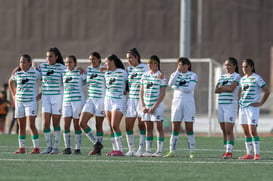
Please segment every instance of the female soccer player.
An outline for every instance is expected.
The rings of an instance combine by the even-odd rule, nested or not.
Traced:
[[[127,142],[129,150],[125,155],[128,156],[140,156],[144,153],[145,137],[146,132],[145,129],[145,125],[143,121],[141,119],[142,112],[140,103],[139,99],[140,81],[141,77],[148,69],[146,64],[141,63],[141,58],[139,53],[136,48],[132,48],[134,49],[131,49],[127,52],[126,57],[128,61],[129,66],[127,69],[128,75],[129,93],[127,102],[126,123],[126,134]],[[138,125],[140,134],[139,141],[139,147],[136,153],[135,154],[134,145],[134,130],[133,132],[134,125],[136,118],[138,121]]]
[[[44,123],[43,128],[44,126],[44,132],[47,149],[40,153],[45,154],[58,154],[58,150],[60,138],[60,121],[62,112],[63,92],[62,77],[62,73],[66,68],[64,64],[62,56],[60,52],[57,48],[50,48],[46,54],[47,63],[41,63],[37,69],[41,73],[42,77],[42,118]],[[50,124],[52,118],[54,130],[54,144],[52,147]]]
[[[218,120],[223,133],[224,144],[225,152],[222,156],[222,158],[227,159],[232,158],[232,153],[234,142],[234,135],[233,130],[237,115],[238,109],[238,99],[239,85],[241,77],[239,73],[238,74],[239,70],[238,65],[236,58],[230,57],[226,60],[225,61],[224,66],[227,74],[223,74],[218,81],[215,89],[215,93],[219,94],[218,99],[218,110],[217,108],[218,116]]]
[[[18,154],[25,153],[26,124],[29,125],[32,137],[33,147],[33,150],[29,153],[34,154],[40,154],[39,147],[38,132],[35,125],[35,120],[37,113],[37,83],[41,78],[40,73],[32,68],[31,69],[32,61],[30,55],[21,55],[19,62],[19,68],[12,75],[9,81],[10,90],[15,101],[15,117],[17,118],[19,125],[19,133],[18,137],[19,145],[19,149],[13,153]],[[12,83],[16,81],[17,87]]]
[[[163,100],[165,96],[166,92],[167,83],[162,72],[160,70],[160,59],[156,55],[152,55],[148,60],[148,71],[144,73],[141,79],[140,94],[140,100],[142,108],[143,115],[142,116],[142,120],[144,121],[146,129],[146,152],[141,156],[148,157],[150,156],[155,157],[162,157],[162,152],[164,140],[163,120],[164,118],[164,104]],[[152,150],[153,132],[154,123],[156,123],[157,135],[157,148],[156,152],[152,154]]]
[[[111,156],[123,156],[122,140],[122,136],[120,128],[120,124],[122,117],[125,112],[126,106],[126,86],[128,77],[127,73],[124,69],[124,66],[121,61],[116,55],[112,54],[105,59],[105,66],[107,71],[105,73],[106,86],[105,107],[105,113],[111,129],[111,136],[112,146],[113,150],[106,155]]]
[[[243,156],[238,159],[249,159],[260,160],[260,140],[257,131],[258,122],[259,118],[260,107],[265,103],[270,94],[270,90],[264,81],[262,77],[255,73],[255,68],[253,59],[245,59],[242,64],[242,68],[244,75],[241,79],[240,84],[240,95],[239,106],[240,104],[239,113],[239,121],[243,129],[245,137],[245,145],[247,153]],[[262,91],[264,93],[261,100],[261,95]],[[252,156],[254,151],[254,157]]]
[[[67,69],[63,72],[63,82],[64,90],[63,105],[63,109],[64,129],[64,133],[63,133],[65,148],[63,151],[63,154],[71,154],[70,141],[70,129],[72,118],[73,120],[74,127],[75,133],[75,147],[74,154],[76,155],[80,155],[81,153],[80,148],[81,144],[82,132],[79,123],[79,118],[82,110],[84,97],[83,91],[82,87],[86,80],[86,74],[81,74],[80,71],[76,66],[77,66],[77,60],[75,56],[72,55],[65,58],[65,65]]]
[[[198,78],[197,74],[191,71],[191,63],[189,59],[185,57],[178,58],[176,72],[172,73],[168,84],[173,90],[173,97],[171,111],[172,133],[170,139],[170,152],[163,157],[174,157],[175,155],[176,147],[179,135],[180,127],[181,127],[181,123],[184,119],[187,138],[188,147],[190,154],[190,158],[194,158],[195,145],[195,141],[193,128],[193,124],[195,120],[195,110],[194,91]]]
[[[83,108],[80,118],[80,125],[81,127],[84,131],[87,137],[94,145],[94,150],[89,152],[89,155],[101,155],[101,150],[103,147],[102,143],[103,137],[103,122],[105,115],[104,107],[105,87],[105,83],[104,72],[99,71],[103,67],[101,64],[101,57],[99,53],[98,52],[94,52],[89,56],[89,60],[90,66],[87,67],[87,79],[88,93],[88,97]],[[88,122],[92,116],[95,116],[96,124],[96,138],[93,134],[91,129],[88,125]]]

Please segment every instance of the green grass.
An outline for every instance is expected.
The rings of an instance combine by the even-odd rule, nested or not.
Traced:
[[[54,181],[59,180],[66,181],[70,180],[77,181],[82,180],[105,181],[110,180],[127,181],[132,180],[145,181],[143,180],[163,181],[167,180],[171,181],[178,180],[222,180],[247,180],[272,180],[273,156],[273,142],[271,137],[261,137],[261,154],[262,160],[257,161],[251,160],[238,160],[237,158],[245,154],[244,141],[243,137],[237,137],[233,155],[233,159],[226,160],[219,158],[223,153],[222,137],[196,137],[196,153],[197,157],[193,159],[189,159],[184,136],[180,136],[177,148],[177,156],[173,158],[147,158],[125,157],[108,157],[104,155],[111,150],[110,140],[108,134],[104,139],[104,147],[102,156],[88,156],[87,153],[91,150],[91,146],[86,137],[83,135],[82,146],[82,155],[78,156],[74,155],[32,155],[28,154],[17,155],[13,154],[18,145],[16,135],[0,135],[0,180],[50,180]],[[26,148],[28,152],[32,149],[30,137],[28,134],[27,139]],[[166,136],[164,150],[167,153],[169,145],[169,138]],[[45,149],[43,136],[40,136],[40,141],[41,149]],[[124,151],[127,151],[125,136],[123,137],[124,145]],[[63,150],[63,141],[61,141],[60,150]],[[156,146],[155,140],[153,147]]]

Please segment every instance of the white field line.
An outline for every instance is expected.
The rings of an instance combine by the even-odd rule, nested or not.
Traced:
[[[232,160],[226,161],[195,161],[194,159],[191,161],[176,161],[168,160],[164,161],[160,160],[133,160],[134,163],[151,163],[170,164],[251,164],[263,164],[261,165],[267,164],[271,165],[273,164],[273,160],[267,161],[269,160],[249,161],[230,161]],[[0,161],[15,162],[71,162],[84,163],[93,162],[112,163],[118,163],[116,162],[123,163],[132,163],[132,160],[108,160],[55,160],[57,159],[52,160],[48,160],[32,159],[33,160],[25,159],[0,159]]]

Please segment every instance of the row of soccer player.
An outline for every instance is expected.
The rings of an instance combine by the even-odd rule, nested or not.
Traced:
[[[31,58],[27,55],[22,55],[18,67],[13,72],[9,84],[15,98],[16,108],[15,115],[19,123],[19,149],[14,153],[25,153],[26,120],[29,122],[34,148],[31,153],[40,153],[38,142],[38,133],[35,127],[35,119],[37,112],[37,100],[42,99],[42,116],[44,124],[44,133],[47,147],[41,154],[57,154],[60,140],[60,120],[62,115],[64,122],[64,138],[65,148],[62,154],[71,154],[70,141],[70,126],[73,119],[75,134],[75,147],[74,154],[81,154],[80,149],[82,129],[95,148],[88,153],[92,155],[101,155],[103,133],[102,125],[105,115],[111,131],[112,151],[106,154],[110,156],[118,156],[163,157],[162,152],[164,140],[164,134],[162,122],[164,115],[164,98],[168,81],[160,70],[160,59],[155,55],[148,58],[147,64],[141,63],[139,52],[134,48],[125,53],[129,65],[126,69],[119,58],[114,54],[105,58],[103,66],[99,53],[94,52],[89,56],[90,64],[85,71],[77,66],[76,56],[66,56],[64,64],[61,54],[57,48],[52,48],[47,51],[47,62],[41,64],[35,69],[31,68]],[[242,87],[240,103],[240,120],[246,136],[247,154],[240,159],[251,159],[252,142],[254,142],[255,159],[259,159],[259,140],[256,129],[259,114],[259,108],[267,99],[269,91],[262,78],[255,74],[254,63],[249,59],[243,61],[243,70],[245,75],[242,80],[236,71],[238,69],[237,60],[232,57],[225,61],[226,74],[221,77],[214,92],[219,94],[219,105],[218,112],[220,125],[223,131],[226,151],[222,158],[231,158],[234,139],[232,130],[237,113],[239,87]],[[182,57],[177,60],[177,70],[171,74],[168,84],[173,90],[173,98],[171,115],[172,127],[172,132],[170,140],[170,151],[165,157],[175,157],[176,144],[178,139],[181,121],[185,122],[188,146],[191,158],[194,158],[195,142],[193,128],[195,113],[194,91],[197,81],[197,75],[191,71],[191,63],[188,58]],[[124,155],[122,145],[122,136],[120,128],[120,123],[124,114],[126,118],[126,135],[129,151]],[[138,151],[134,151],[134,137],[133,128],[137,119],[140,134]],[[153,131],[154,123],[157,130],[157,147],[156,152],[152,154]],[[88,122],[93,115],[96,121],[96,136],[94,136]],[[88,98],[84,100],[82,86],[87,83]],[[37,82],[42,79],[42,94],[37,94]],[[52,119],[54,130],[54,143],[52,146],[50,124]],[[258,102],[261,93],[260,88],[265,92],[262,101]],[[17,87],[13,86],[13,81],[17,82]],[[126,105],[126,94],[128,98]]]

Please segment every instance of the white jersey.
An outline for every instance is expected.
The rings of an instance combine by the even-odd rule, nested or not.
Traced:
[[[166,78],[160,79],[158,77],[161,72],[159,71],[153,74],[149,71],[148,71],[144,73],[141,79],[141,84],[143,87],[143,91],[144,103],[146,108],[151,108],[155,103],[159,97],[160,95],[160,88],[163,87],[167,87],[167,83]]]
[[[129,93],[128,98],[131,99],[139,99],[140,83],[141,78],[143,74],[143,73],[148,71],[147,65],[142,63],[141,63],[135,67],[131,66],[130,65],[127,69],[128,71],[128,75]]]
[[[87,78],[88,94],[88,98],[104,98],[105,96],[105,81],[104,72],[100,72],[101,65],[99,68],[93,68],[92,66],[88,66],[87,69]]]
[[[45,95],[61,95],[63,90],[62,79],[62,73],[66,68],[63,64],[57,63],[53,65],[49,65],[48,63],[41,63],[37,69],[42,75],[42,94]]]
[[[106,89],[106,96],[111,98],[122,99],[125,97],[124,92],[126,88],[126,83],[128,79],[128,75],[126,71],[120,68],[118,68],[114,71],[108,71],[105,73]]]
[[[173,90],[174,91],[173,96],[174,98],[193,99],[194,97],[194,89],[198,80],[198,76],[194,72],[188,71],[186,73],[182,73],[178,71],[175,72],[170,75],[170,79],[168,83],[169,85]]]
[[[71,71],[67,70],[64,70],[63,75],[63,79],[64,93],[63,102],[68,102],[83,101],[84,99],[83,88],[82,90],[83,85],[86,80],[86,74],[80,74],[80,70],[77,69],[79,68],[73,68],[75,69]]]
[[[11,78],[12,80],[16,81],[17,85],[16,92],[16,101],[22,103],[30,102],[35,101],[38,93],[37,90],[37,81],[41,79],[41,74],[36,70],[32,68],[29,68],[29,70],[25,72],[24,71],[20,71],[16,72],[15,73]]]
[[[266,84],[262,77],[255,73],[252,73],[249,77],[245,76],[243,76],[240,82],[241,93],[241,97],[239,101],[240,106],[243,107],[247,107],[254,103],[259,101],[261,96],[262,88],[267,85]]]
[[[217,86],[223,85],[224,86],[230,86],[234,81],[237,85],[236,88],[232,91],[234,92],[223,92],[219,94],[218,99],[218,104],[226,104],[237,103],[238,99],[238,94],[240,81],[241,77],[238,73],[234,72],[233,74],[227,74],[221,75],[221,76],[217,83]]]

